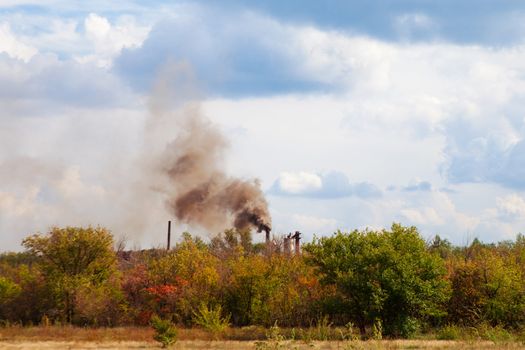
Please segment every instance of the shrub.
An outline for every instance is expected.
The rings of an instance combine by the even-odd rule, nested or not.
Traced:
[[[415,337],[414,336],[419,332],[420,328],[420,324],[419,322],[416,318],[410,317],[408,317],[403,321],[399,327],[400,329],[400,335],[404,338],[410,339]]]
[[[500,325],[493,327],[485,323],[483,323],[476,328],[476,332],[481,339],[495,342],[499,342],[512,341],[514,336],[510,333]]]
[[[344,340],[352,341],[356,341],[360,339],[360,335],[355,332],[354,325],[352,322],[348,322],[343,329],[339,328],[338,329],[341,340],[346,341]]]
[[[380,319],[376,319],[373,324],[372,329],[372,339],[377,340],[381,340],[382,338],[383,332],[383,328],[382,323]]]
[[[194,311],[194,315],[193,322],[201,326],[205,329],[210,332],[216,337],[224,332],[228,328],[229,324],[230,316],[222,317],[222,308],[219,304],[218,306],[209,308],[206,304],[201,304],[197,311]]]
[[[458,326],[452,325],[447,325],[440,329],[437,335],[437,339],[440,340],[457,340],[461,338],[461,330]]]
[[[155,315],[151,319],[151,325],[155,331],[154,340],[160,342],[164,348],[165,348],[175,343],[177,339],[177,330],[169,320],[164,320],[159,317]]]

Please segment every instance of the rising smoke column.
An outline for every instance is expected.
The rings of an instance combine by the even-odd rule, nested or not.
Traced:
[[[155,95],[157,99],[153,101],[151,110],[154,118],[159,119],[159,115],[176,121],[177,135],[175,139],[167,144],[160,159],[159,168],[167,180],[164,191],[168,196],[166,203],[169,209],[177,219],[184,223],[201,226],[209,230],[223,229],[232,226],[238,229],[247,229],[270,230],[271,222],[267,202],[257,180],[245,180],[228,176],[224,170],[224,156],[228,148],[228,143],[221,131],[202,114],[198,100],[190,99],[186,96],[192,88],[188,86],[192,79],[187,77],[187,67],[178,65],[171,68],[158,85]],[[170,99],[170,109],[166,112],[166,98]]]

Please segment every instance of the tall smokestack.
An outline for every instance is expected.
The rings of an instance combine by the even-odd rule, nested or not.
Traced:
[[[292,235],[290,232],[288,235],[284,237],[283,242],[283,250],[286,255],[290,255],[291,253],[291,245]]]
[[[294,235],[291,237],[295,239],[295,249],[294,251],[296,255],[299,255],[300,253],[300,243],[301,233],[298,231],[296,231]]]
[[[168,225],[167,238],[167,248],[168,252],[170,250],[171,236],[171,221],[168,221]]]
[[[259,223],[258,225],[257,232],[260,233],[263,231],[265,232],[265,241],[267,245],[270,241],[270,235],[271,229],[268,225],[263,223]]]

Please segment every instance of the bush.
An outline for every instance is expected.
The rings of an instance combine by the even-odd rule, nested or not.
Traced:
[[[352,322],[348,322],[343,329],[339,328],[337,329],[339,333],[340,337],[342,341],[348,340],[349,341],[356,341],[360,339],[360,335],[355,332],[354,325]]]
[[[400,326],[400,335],[404,338],[410,339],[415,337],[414,336],[420,331],[420,322],[415,318],[409,317],[404,320]]]
[[[169,346],[175,343],[177,339],[177,330],[169,320],[164,320],[157,316],[153,316],[151,319],[151,325],[155,331],[154,340],[160,342],[164,348]]]
[[[446,325],[446,326],[440,329],[437,335],[437,339],[440,340],[457,340],[461,338],[461,330],[458,326],[452,325]]]
[[[480,324],[476,329],[477,334],[480,339],[496,342],[501,342],[510,341],[514,340],[514,338],[511,333],[510,333],[505,329],[501,326],[492,327],[492,326],[485,324]]]
[[[381,340],[382,338],[383,332],[383,328],[382,323],[380,319],[376,319],[373,324],[372,329],[372,339],[377,340]]]
[[[228,316],[223,318],[221,314],[222,314],[222,308],[219,304],[215,307],[209,308],[206,304],[202,304],[197,311],[193,313],[194,315],[193,322],[196,324],[201,326],[205,329],[210,332],[216,337],[224,332],[228,328],[229,324],[230,317]]]

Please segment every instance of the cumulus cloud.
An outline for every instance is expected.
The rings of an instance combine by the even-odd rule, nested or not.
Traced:
[[[496,202],[497,212],[502,219],[506,221],[523,220],[525,219],[525,201],[522,197],[515,193],[503,197],[499,197]]]
[[[356,139],[366,130],[375,136],[379,148],[389,140],[397,144],[384,150],[385,154],[396,152],[395,147],[405,147],[400,153],[420,153],[414,161],[414,167],[441,168],[441,174],[451,183],[480,182],[494,182],[514,188],[525,188],[525,165],[523,147],[523,104],[524,81],[519,73],[524,70],[523,48],[490,48],[443,43],[402,45],[362,36],[322,30],[313,27],[284,24],[253,12],[238,12],[239,18],[233,22],[223,12],[213,13],[199,8],[156,25],[141,48],[124,50],[115,63],[115,70],[140,91],[150,86],[153,71],[169,58],[188,60],[195,65],[197,73],[210,93],[231,97],[304,92],[330,92],[345,95],[343,127]],[[422,14],[415,12],[401,15],[400,22],[428,26],[431,21]],[[425,148],[406,150],[414,139],[425,139]]]
[[[70,106],[95,106],[99,107],[116,106],[131,102],[132,91],[121,83],[119,79],[105,70],[90,64],[81,64],[70,60],[66,61],[60,60],[55,54],[35,54],[30,61],[25,62],[0,55],[0,98],[5,104],[4,114],[8,112],[20,114],[26,113],[30,114],[37,113],[45,114],[52,112],[51,108]]]
[[[346,175],[340,172],[333,171],[322,175],[305,172],[292,173],[284,171],[274,183],[268,193],[281,196],[297,196],[317,198],[338,198],[351,196],[366,197],[376,197],[381,195],[381,190],[372,184],[364,182],[356,183],[351,183]]]
[[[278,181],[278,186],[281,191],[286,193],[293,194],[303,194],[310,193],[318,191],[322,188],[323,182],[319,175],[306,172],[292,173],[286,172],[282,172]]]
[[[409,208],[401,209],[400,213],[411,223],[415,225],[441,225],[445,223],[443,219],[437,212],[435,208],[429,207],[422,208]]]
[[[63,108],[67,106],[100,107],[131,105],[136,97],[126,85],[108,69],[114,57],[119,54],[122,47],[139,47],[149,31],[149,27],[138,25],[131,16],[118,16],[113,23],[101,16],[91,13],[83,20],[85,31],[80,31],[82,20],[67,19],[39,18],[38,24],[49,28],[45,31],[25,32],[23,27],[14,34],[9,23],[0,23],[0,99],[3,103],[4,113],[12,115],[51,114],[58,108]],[[29,23],[27,27],[35,25],[30,18],[22,16]]]
[[[330,218],[326,218],[314,216],[298,214],[294,214],[292,217],[293,225],[299,230],[310,232],[327,232],[334,231],[338,228],[338,224],[337,220]]]
[[[339,11],[340,24],[323,25],[322,12],[294,8],[298,16],[280,17],[285,6],[282,2],[271,5],[221,10],[205,6],[191,6],[175,11],[170,7],[154,8],[144,16],[121,15],[105,4],[106,13],[84,6],[82,11],[61,18],[51,14],[23,15],[13,10],[0,14],[0,160],[5,176],[0,184],[1,232],[17,232],[16,244],[24,233],[52,223],[89,222],[106,224],[124,232],[134,225],[132,215],[145,207],[159,209],[153,221],[161,217],[164,209],[155,202],[125,195],[128,188],[141,185],[132,160],[140,146],[144,96],[157,70],[167,60],[185,60],[194,66],[208,93],[223,97],[205,104],[209,115],[232,136],[234,156],[225,160],[235,172],[247,177],[260,174],[272,195],[272,211],[283,212],[275,227],[325,227],[328,232],[334,227],[389,227],[392,221],[418,225],[426,233],[447,234],[458,242],[467,233],[495,241],[500,226],[506,237],[523,226],[523,192],[525,188],[524,47],[459,45],[471,39],[448,36],[466,17],[444,21],[443,11],[412,5],[382,13],[386,20],[369,31],[364,23],[346,24],[352,11]],[[6,165],[25,157],[52,165],[50,169],[36,165],[23,171],[41,174],[25,182],[12,182],[22,170]],[[313,163],[316,169],[340,169],[331,173],[290,172],[275,176],[284,169],[311,169]],[[470,184],[477,183],[476,192],[483,193],[495,183],[495,191],[481,201],[471,193]],[[478,19],[491,17],[484,5],[474,7]],[[510,11],[506,5],[494,11],[497,18]],[[393,184],[399,191],[383,192],[379,189]],[[168,126],[161,128],[164,136],[176,131]],[[353,8],[354,4],[340,2],[337,8]],[[411,177],[425,179],[405,185]],[[508,23],[521,18],[518,10]],[[482,32],[473,42],[484,42]],[[61,221],[61,214],[73,219]],[[436,188],[454,188],[447,192]]]
[[[84,27],[86,39],[92,44],[94,50],[86,55],[79,55],[75,58],[81,62],[95,61],[98,66],[105,67],[109,67],[114,63],[112,59],[120,53],[122,49],[129,48],[140,47],[148,35],[150,27],[138,25],[133,17],[129,16],[123,16],[117,19],[115,24],[110,23],[108,19],[95,13],[90,13],[84,20]]]
[[[448,194],[438,191],[425,191],[420,193],[416,197],[408,198],[397,208],[399,214],[396,215],[398,221],[408,224],[418,226],[426,236],[431,236],[438,233],[457,243],[462,243],[462,239],[472,234],[477,235],[483,234],[479,230],[480,219],[475,216],[458,209],[454,202]]]
[[[444,173],[450,181],[455,183],[472,182],[490,182],[497,183],[510,188],[525,189],[525,144],[524,140],[525,120],[519,120],[519,111],[525,107],[518,103],[513,106],[516,110],[507,115],[494,112],[495,116],[479,115],[468,119],[464,118],[457,118],[446,123],[447,143],[445,149],[446,161],[443,167]]]
[[[0,13],[0,30],[2,34],[0,42],[0,51],[8,51],[13,55],[26,61],[37,52],[44,53],[54,53],[62,59],[74,59],[80,62],[92,62],[98,66],[103,67],[111,66],[113,58],[118,55],[123,48],[139,47],[147,36],[152,24],[143,23],[140,17],[128,14],[118,14],[112,11],[106,16],[99,13],[90,11],[86,12],[76,11],[74,16],[69,13],[60,17],[56,12],[50,13],[28,12],[12,10]]]
[[[0,23],[0,52],[3,52],[10,56],[10,57],[22,60],[26,62],[37,53],[37,49],[20,41],[11,31],[9,23]]]
[[[273,94],[292,91],[313,91],[331,88],[328,84],[312,75],[302,62],[308,53],[297,38],[294,27],[284,25],[270,18],[250,12],[244,11],[236,12],[236,19],[232,21],[229,13],[201,8],[192,8],[182,15],[173,16],[158,23],[140,48],[132,49],[125,49],[115,62],[115,69],[138,89],[143,91],[151,86],[151,78],[156,70],[168,60],[185,61],[191,62],[199,77],[203,80],[205,89],[212,94],[238,96],[260,94]]]

